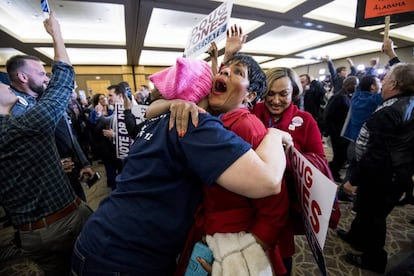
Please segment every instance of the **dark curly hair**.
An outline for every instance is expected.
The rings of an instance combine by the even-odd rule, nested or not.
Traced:
[[[225,65],[234,64],[232,63],[240,64],[244,65],[248,67],[248,76],[249,82],[248,93],[256,92],[256,98],[250,103],[253,105],[261,98],[263,94],[266,90],[266,76],[264,72],[259,65],[251,56],[243,54],[236,54],[231,58],[227,61]]]

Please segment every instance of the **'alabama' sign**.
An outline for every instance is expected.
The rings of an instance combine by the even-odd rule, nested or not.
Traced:
[[[405,22],[414,21],[414,0],[358,0],[355,27],[358,27],[374,25],[384,24],[384,16],[390,16],[390,22],[394,23],[399,22]]]
[[[190,57],[195,58],[208,49],[210,45],[213,41],[217,42],[222,39],[226,37],[226,33],[231,15],[232,8],[233,4],[233,0],[230,0],[225,2],[204,18],[195,26],[193,27],[188,40],[185,51],[185,57]]]

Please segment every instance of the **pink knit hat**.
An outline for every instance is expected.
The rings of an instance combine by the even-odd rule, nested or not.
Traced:
[[[211,69],[208,63],[202,60],[199,60],[187,58],[177,58],[175,65],[149,76],[149,80],[154,83],[155,87],[159,90],[162,96],[167,99],[181,99],[197,103],[207,95],[210,93],[212,86],[212,74]]]

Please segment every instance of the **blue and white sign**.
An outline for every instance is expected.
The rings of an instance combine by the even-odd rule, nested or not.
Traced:
[[[196,26],[194,26],[190,34],[185,51],[185,57],[197,58],[201,54],[205,52],[213,41],[217,42],[221,40],[226,37],[226,33],[231,15],[232,8],[233,4],[233,0],[230,0],[225,2],[217,8],[211,13],[200,21]]]

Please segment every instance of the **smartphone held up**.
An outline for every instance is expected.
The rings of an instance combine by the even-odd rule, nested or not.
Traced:
[[[47,18],[50,14],[50,8],[47,0],[41,0],[40,3],[41,3],[41,7],[42,11]]]

